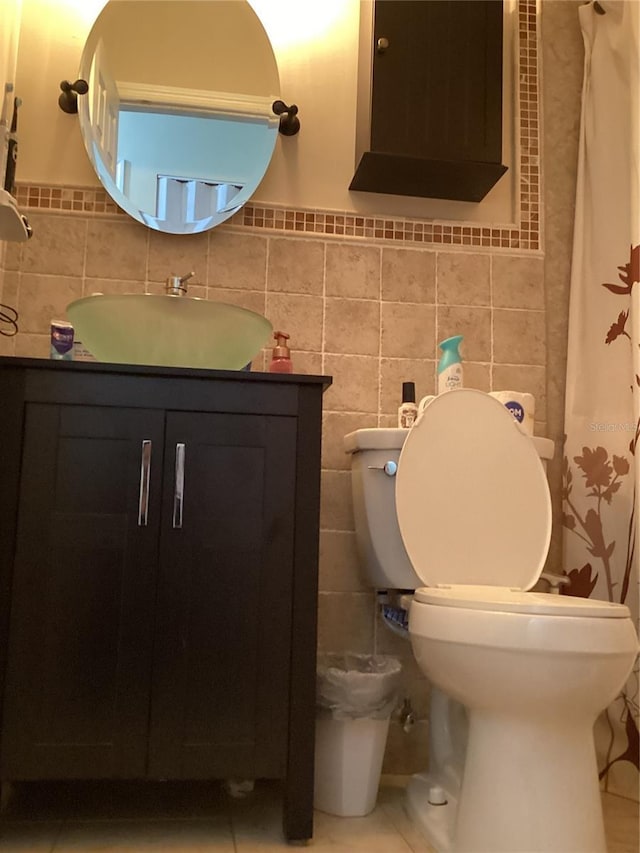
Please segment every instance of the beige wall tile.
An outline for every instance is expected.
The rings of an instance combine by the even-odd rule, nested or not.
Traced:
[[[373,649],[373,637],[374,601],[372,593],[344,593],[320,592],[318,604],[318,653],[342,652],[346,651],[368,655]]]
[[[334,531],[323,531],[320,536],[319,551],[319,587],[322,592],[360,592],[369,590],[358,558],[355,533]]]
[[[378,426],[382,428],[397,428],[397,414],[388,414],[380,413],[378,420],[379,421]]]
[[[402,399],[402,382],[413,381],[415,385],[417,403],[424,396],[434,394],[435,361],[431,360],[411,359],[392,359],[382,358],[381,363],[381,388],[380,411],[391,415],[394,419],[391,425],[396,426],[397,411]]]
[[[473,388],[487,392],[491,391],[491,365],[467,361],[463,363],[463,386],[469,388]]]
[[[464,339],[460,347],[462,361],[491,362],[491,312],[489,308],[473,307],[452,307],[444,305],[438,305],[437,314],[437,342],[441,341],[455,335],[463,335]],[[442,353],[438,348],[436,355],[439,360]]]
[[[544,365],[546,353],[545,340],[545,314],[541,311],[522,311],[503,309],[495,309],[493,316],[494,359],[496,363]]]
[[[20,326],[21,332],[30,333],[37,333],[49,335],[51,321],[55,319],[66,320],[66,308],[69,303],[82,296],[82,278],[41,275],[24,273],[21,278],[18,295],[17,309],[20,316]]]
[[[209,286],[243,290],[255,290],[260,291],[265,289],[266,275],[267,241],[265,237],[232,233],[221,230],[216,230],[210,234],[207,280]]]
[[[421,304],[407,304],[383,302],[381,308],[381,322],[382,326],[381,347],[382,356],[417,359],[421,358],[432,359],[435,353],[435,341],[434,336],[436,311],[434,306]]]
[[[18,341],[23,342],[24,338],[30,336],[20,335],[14,336],[0,335],[0,356],[16,356],[16,344]]]
[[[293,348],[291,351],[291,355],[294,373],[310,375],[323,375],[323,361],[321,353],[301,352]]]
[[[85,248],[87,241],[87,221],[77,217],[63,217],[34,214],[29,213],[29,217],[34,233],[31,239],[22,244],[20,269],[24,272],[68,276],[79,276],[83,274],[85,258]],[[9,252],[9,263],[14,255]]]
[[[354,531],[354,526],[351,491],[351,474],[347,471],[323,471],[321,475],[321,501],[320,526],[322,530],[331,530]]]
[[[89,277],[123,279],[142,281],[146,281],[149,229],[133,220],[126,220],[119,222],[93,220],[88,223],[85,275]]]
[[[547,437],[547,425],[546,421],[541,421],[536,419],[534,422],[534,435],[543,437]]]
[[[439,304],[456,305],[489,305],[491,301],[490,278],[490,257],[485,255],[457,252],[439,252],[437,256],[437,298]]]
[[[267,372],[271,359],[271,353],[272,351],[270,347],[264,347],[261,352],[256,355],[252,361],[252,371],[259,372]]]
[[[380,303],[376,301],[335,298],[326,298],[325,303],[325,351],[332,353],[343,353],[365,355],[378,355],[380,346]]]
[[[142,294],[146,293],[144,281],[125,281],[117,279],[93,278],[86,278],[83,283],[83,296],[89,296],[96,293],[101,293],[107,295],[114,295],[136,293]]]
[[[500,365],[496,364],[493,368],[493,385],[492,390],[508,390],[519,391],[533,394],[535,398],[535,413],[536,419],[544,421],[546,417],[546,371],[544,366],[530,365]]]
[[[380,266],[381,250],[375,247],[353,244],[327,243],[326,252],[325,292],[327,296],[338,296],[358,298],[380,299]]]
[[[435,261],[436,255],[434,251],[384,248],[382,252],[382,264],[381,291],[382,299],[396,302],[435,303]]]
[[[323,301],[321,297],[301,295],[295,295],[275,293],[267,293],[265,314],[273,325],[275,330],[282,330],[290,335],[289,346],[301,350],[321,352],[322,348],[323,313]]]
[[[390,725],[385,752],[382,772],[386,774],[411,774],[423,771],[428,767],[428,722],[419,720],[408,733],[404,732],[399,722],[393,718]],[[433,848],[428,848],[420,835],[418,843],[425,845],[418,847],[412,845],[412,850],[433,850]],[[409,830],[416,831],[414,825],[410,823]]]
[[[15,341],[14,355],[18,357],[49,358],[50,354],[50,335],[22,333],[9,340]]]
[[[247,291],[231,290],[223,288],[208,287],[206,291],[206,296],[209,300],[227,303],[240,306],[264,316],[266,305],[266,294],[262,291]]]
[[[4,260],[3,265],[5,270],[18,270],[22,268],[22,248],[25,244],[24,243],[4,242]],[[30,213],[30,220],[32,215]]]
[[[428,681],[418,665],[412,650],[408,637],[403,637],[393,633],[383,622],[379,614],[375,626],[375,650],[376,654],[390,655],[400,661],[402,668],[400,698],[406,697],[410,699],[416,719],[422,719],[428,717],[429,703],[429,690]]]
[[[272,291],[318,295],[322,295],[324,278],[325,246],[323,241],[297,240],[286,238],[270,238],[267,271],[267,290]]]
[[[3,303],[15,308],[17,308],[18,292],[20,280],[20,274],[12,271],[6,271],[0,274],[2,281],[2,286],[0,290]]]
[[[333,384],[324,394],[324,407],[328,410],[377,413],[378,409],[378,388],[379,362],[377,358],[367,356],[335,355],[325,355],[324,366],[326,373],[333,376]]]
[[[194,277],[186,283],[189,293],[193,284],[207,285],[207,272],[209,237],[208,232],[182,235],[167,234],[150,230],[149,239],[148,278],[151,281],[163,282],[171,275],[183,276],[192,271],[196,272]]]
[[[492,259],[492,303],[494,307],[538,309],[544,309],[544,259],[537,257],[521,257],[505,255],[495,255]]]
[[[349,470],[351,462],[350,457],[344,450],[344,436],[358,429],[376,427],[376,417],[372,414],[355,414],[329,411],[324,413],[323,420],[322,445],[322,469]]]

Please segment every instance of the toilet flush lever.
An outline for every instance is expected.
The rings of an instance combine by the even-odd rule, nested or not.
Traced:
[[[383,464],[385,465],[369,465],[368,468],[375,470],[382,470],[386,475],[391,477],[396,475],[398,466],[397,463],[392,460],[389,460]]]

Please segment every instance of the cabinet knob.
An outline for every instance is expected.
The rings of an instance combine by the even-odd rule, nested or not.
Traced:
[[[385,37],[381,37],[377,39],[376,46],[376,52],[380,54],[385,52],[389,46],[389,40]]]

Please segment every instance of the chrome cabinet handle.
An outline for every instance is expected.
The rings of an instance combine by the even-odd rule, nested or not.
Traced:
[[[141,462],[139,492],[138,519],[138,526],[147,526],[149,498],[150,470],[151,466],[152,440],[143,440],[141,450]]]
[[[173,528],[178,529],[182,529],[183,517],[184,479],[185,443],[176,443],[175,468],[175,484],[173,514]]]
[[[367,469],[378,470],[382,470],[386,475],[391,476],[395,476],[398,467],[396,462],[392,460],[389,460],[383,464],[385,465],[369,465]]]

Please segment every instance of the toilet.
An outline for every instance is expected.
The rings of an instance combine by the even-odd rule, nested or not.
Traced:
[[[545,441],[528,436],[501,403],[482,391],[461,389],[434,397],[410,430],[359,430],[345,437],[345,448],[351,455],[354,514],[359,554],[374,589],[401,593],[409,610],[408,633],[417,663],[432,684],[430,757],[438,765],[413,778],[407,793],[407,808],[436,850],[481,853],[543,853],[602,853],[606,852],[593,732],[595,718],[617,695],[629,675],[640,647],[627,606],[602,601],[530,591],[541,575],[551,536],[551,502],[546,476],[539,452]],[[463,706],[465,720],[455,722]]]

